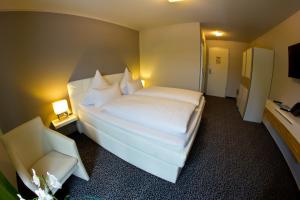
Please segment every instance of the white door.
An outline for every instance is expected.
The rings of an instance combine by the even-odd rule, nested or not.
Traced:
[[[229,49],[216,47],[212,47],[214,48],[209,48],[208,70],[207,85],[207,89],[206,93],[212,96],[225,97],[226,93],[227,79],[228,69],[228,65]]]
[[[205,48],[202,42],[201,45],[201,54],[200,69],[200,92],[203,92],[204,90],[205,76],[204,72],[205,74],[204,65],[205,49],[203,48]]]
[[[247,53],[245,50],[243,53],[243,58],[242,69],[241,78],[244,77],[245,77],[246,65]],[[241,100],[242,96],[242,90],[241,86],[242,88],[242,82],[240,85],[239,92],[237,98],[237,106],[240,107]]]

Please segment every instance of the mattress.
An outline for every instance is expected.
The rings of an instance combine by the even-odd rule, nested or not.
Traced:
[[[147,96],[128,95],[124,95],[120,97],[109,102],[103,106],[103,112],[105,112],[116,117],[130,121],[136,124],[140,124],[151,129],[157,130],[176,135],[186,135],[187,130],[188,131],[190,119],[195,111],[196,105],[190,103],[174,100],[163,98]]]
[[[151,86],[153,87],[144,88],[135,92],[134,95],[145,96],[157,97],[175,100],[186,102],[196,105],[199,105],[199,102],[203,94],[203,93],[196,91],[184,89],[175,88],[165,87]]]
[[[107,113],[101,112],[101,108],[89,107],[81,105],[79,107],[78,114],[81,122],[87,123],[95,128],[100,131],[108,134],[112,137],[116,139],[143,151],[145,151],[151,155],[161,157],[168,157],[164,159],[170,160],[171,163],[183,166],[186,158],[186,151],[192,140],[197,132],[196,128],[198,124],[203,110],[205,100],[203,96],[200,101],[199,106],[195,110],[190,120],[187,131],[186,135],[173,135],[169,133],[166,133],[148,128],[142,126],[111,115]],[[182,159],[178,159],[178,157],[182,157]]]

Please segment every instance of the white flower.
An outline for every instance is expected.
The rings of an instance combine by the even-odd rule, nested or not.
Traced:
[[[54,188],[59,189],[62,187],[62,184],[58,181],[56,177],[48,172],[47,173],[48,177],[47,182],[48,185]]]
[[[49,194],[40,188],[39,189],[35,191],[35,193],[38,197],[38,200],[53,200],[54,199],[52,195]]]
[[[40,179],[39,178],[36,174],[35,170],[33,169],[32,168],[33,176],[33,183],[38,187],[40,187]]]
[[[19,194],[16,195],[19,197],[19,200],[26,200]]]

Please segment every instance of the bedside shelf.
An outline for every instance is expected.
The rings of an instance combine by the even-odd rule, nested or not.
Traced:
[[[69,115],[66,119],[61,120],[57,119],[52,121],[52,123],[55,129],[58,129],[69,124],[78,120],[78,117],[76,115],[72,114],[73,115]]]

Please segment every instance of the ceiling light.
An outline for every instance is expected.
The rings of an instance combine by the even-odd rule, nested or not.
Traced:
[[[167,0],[171,3],[173,3],[182,1],[184,0]]]
[[[224,35],[224,33],[220,31],[215,31],[211,33],[217,37],[220,37]]]

